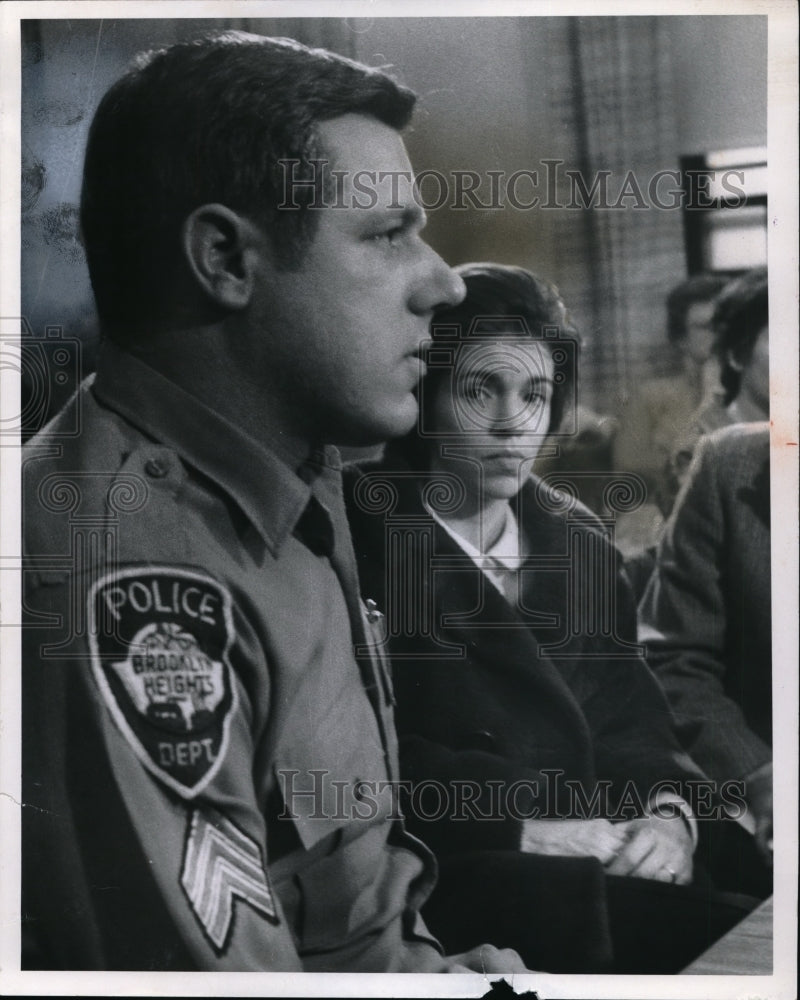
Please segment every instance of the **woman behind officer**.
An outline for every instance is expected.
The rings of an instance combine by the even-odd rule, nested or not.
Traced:
[[[529,472],[544,439],[573,398],[577,337],[555,288],[522,268],[477,263],[458,268],[468,291],[464,303],[437,315],[425,356],[428,372],[420,387],[420,421],[416,431],[388,449],[382,462],[353,478],[349,506],[363,594],[381,626],[393,672],[407,824],[438,853],[442,878],[426,912],[434,930],[448,946],[480,939],[490,927],[498,943],[516,947],[533,967],[554,971],[675,972],[749,910],[752,901],[719,897],[692,883],[697,825],[685,796],[685,782],[703,777],[673,738],[666,700],[636,647],[635,607],[615,550],[598,519],[572,497],[552,489]]]

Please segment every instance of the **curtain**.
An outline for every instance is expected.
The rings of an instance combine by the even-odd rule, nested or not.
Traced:
[[[576,166],[584,185],[559,179],[559,204],[568,206],[554,213],[555,251],[560,288],[579,319],[586,343],[581,367],[582,399],[605,412],[617,412],[640,377],[668,366],[670,357],[665,335],[665,294],[685,276],[681,210],[673,192],[677,187],[675,176],[663,175],[655,187],[660,171],[677,171],[677,145],[669,39],[664,18],[652,17],[555,18],[549,25],[548,65],[550,122],[564,155],[563,171]],[[594,184],[601,184],[593,198],[595,207],[582,208]],[[606,207],[599,207],[604,171],[607,188]]]

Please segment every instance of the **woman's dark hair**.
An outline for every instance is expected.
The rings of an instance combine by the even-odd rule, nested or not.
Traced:
[[[739,393],[741,382],[741,371],[729,362],[731,357],[739,365],[746,367],[750,362],[758,335],[769,322],[768,307],[768,272],[766,267],[759,267],[751,270],[727,284],[717,299],[712,320],[714,335],[713,351],[720,361],[721,369],[720,379],[725,393],[725,404],[732,402]]]
[[[409,121],[416,97],[386,74],[321,49],[311,49],[295,41],[230,31],[137,56],[132,68],[104,95],[91,126],[85,160],[81,204],[81,228],[101,325],[111,336],[126,328],[135,330],[158,318],[160,306],[179,265],[180,230],[188,214],[202,204],[217,202],[247,214],[265,227],[280,266],[296,267],[313,235],[317,214],[307,208],[320,194],[322,181],[312,161],[324,157],[315,132],[319,123],[351,112],[369,115],[400,131]],[[315,182],[287,187],[290,180]]]
[[[520,267],[490,263],[469,263],[454,268],[466,284],[466,295],[461,304],[436,312],[431,324],[434,335],[438,327],[454,331],[459,340],[470,337],[470,332],[478,328],[480,338],[509,336],[509,329],[514,330],[514,337],[521,335],[541,343],[544,349],[554,350],[570,339],[576,347],[570,356],[576,360],[579,337],[556,287],[548,281]],[[559,369],[561,377],[555,381],[552,393],[548,433],[558,428],[564,414],[566,401],[574,396],[575,366],[568,363]],[[419,468],[427,467],[430,438],[421,436],[417,427],[409,435],[388,447],[387,452],[398,455]],[[449,368],[430,368],[420,389],[420,399],[432,399],[450,374]]]

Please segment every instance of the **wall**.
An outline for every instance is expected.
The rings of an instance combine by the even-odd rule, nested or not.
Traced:
[[[674,94],[680,153],[689,154],[709,150],[766,145],[767,95],[766,79],[767,59],[767,18],[762,16],[739,17],[698,16],[690,18],[676,17],[667,19],[671,41],[674,87]]]

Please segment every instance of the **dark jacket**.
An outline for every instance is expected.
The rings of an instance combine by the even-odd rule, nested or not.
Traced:
[[[521,571],[520,599],[513,608],[423,506],[421,488],[432,502],[453,497],[457,486],[446,477],[425,477],[388,464],[353,475],[347,493],[363,596],[373,599],[384,612],[395,687],[402,776],[412,782],[416,792],[406,799],[407,824],[437,852],[444,876],[431,904],[442,909],[445,933],[472,917],[443,902],[442,894],[464,879],[449,879],[447,869],[466,865],[473,888],[487,870],[480,907],[497,922],[509,898],[490,899],[508,885],[496,868],[524,870],[537,885],[533,906],[547,914],[549,905],[568,898],[573,905],[568,918],[589,928],[584,947],[604,948],[603,872],[595,860],[538,858],[519,854],[524,816],[559,817],[591,815],[593,793],[601,791],[596,814],[629,819],[662,781],[696,778],[701,774],[675,742],[667,702],[636,645],[635,607],[618,555],[600,521],[579,503],[532,477],[516,499],[518,520],[530,555]]]

